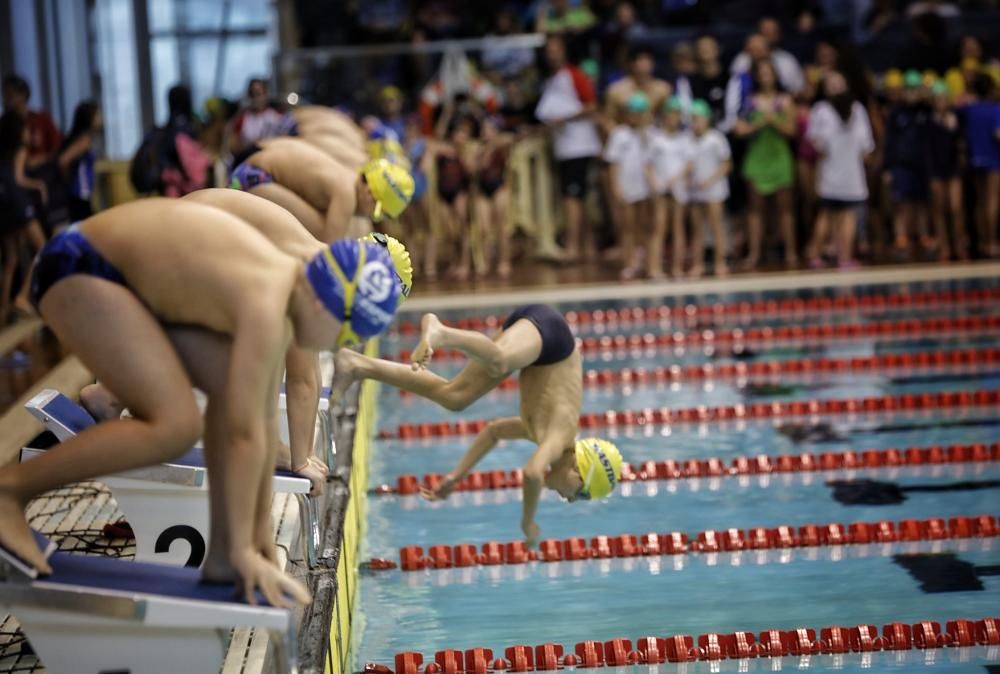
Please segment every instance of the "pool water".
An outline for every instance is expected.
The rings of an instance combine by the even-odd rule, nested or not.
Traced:
[[[392,666],[396,652],[417,651],[430,663],[437,650],[487,647],[500,657],[508,645],[559,642],[568,654],[579,641],[729,632],[866,624],[978,618],[1000,615],[1000,539],[983,538],[594,560],[412,571],[391,570],[363,575],[352,640],[356,669],[368,661]],[[544,539],[683,531],[693,538],[700,531],[1000,514],[1000,461],[868,469],[628,482],[605,502],[564,504],[553,492],[544,494],[537,517]],[[999,442],[1000,427],[995,408],[971,407],[893,414],[594,429],[592,434],[612,437],[633,466],[649,461],[719,458],[728,466],[735,457]],[[584,386],[583,412],[856,398],[914,393],[1000,389],[1000,364],[905,370],[825,373],[780,378],[756,377]],[[520,489],[457,493],[445,502],[429,503],[417,496],[371,495],[361,557],[398,560],[401,547],[514,541],[520,539]],[[706,346],[586,354],[584,369],[652,368],[704,363],[749,362],[1000,347],[1000,333],[822,341],[797,345],[756,345],[741,353]],[[946,672],[985,672],[1000,665],[1000,647],[968,648],[659,665],[665,671],[710,672],[810,669],[911,671],[925,664]],[[395,483],[398,475],[448,472],[460,458],[472,437],[445,437],[417,440],[383,439],[374,443],[370,465],[371,487]],[[495,391],[457,414],[383,385],[379,394],[378,431],[391,436],[401,424],[491,418],[517,414],[517,391]],[[993,305],[903,307],[882,313],[838,311],[825,315],[765,315],[739,327],[937,318],[950,315],[992,315]],[[511,469],[523,465],[534,449],[530,442],[502,442],[476,469]],[[815,296],[812,292],[682,298],[697,305]],[[413,334],[398,334],[383,341],[383,355],[393,358],[416,343]],[[606,328],[609,333],[631,335],[679,328],[647,323],[621,324]],[[898,294],[915,287],[852,288],[847,294]],[[563,312],[623,307],[617,303],[557,305]],[[444,358],[431,369],[449,377],[462,362]],[[974,284],[922,284],[920,290],[963,289]],[[484,315],[482,311],[442,313],[445,321]],[[603,326],[579,325],[579,336],[600,332]]]

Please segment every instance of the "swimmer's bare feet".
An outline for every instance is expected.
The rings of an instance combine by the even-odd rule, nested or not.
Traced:
[[[219,552],[215,552],[210,546],[207,556],[202,566],[201,573],[202,581],[210,583],[226,584],[235,583],[237,579],[237,575],[233,567],[230,563],[224,546],[220,546]]]
[[[688,273],[688,277],[694,279],[698,279],[702,277],[704,273],[704,267],[700,265],[696,265],[691,268]]]
[[[443,327],[440,321],[434,313],[426,313],[421,320],[421,336],[419,342],[413,352],[411,357],[412,363],[412,369],[415,371],[426,369],[434,353],[434,347],[437,345],[438,339]]]
[[[24,507],[17,498],[0,487],[0,545],[16,555],[43,575],[50,575],[52,571],[43,553],[39,548],[24,515]]]
[[[356,365],[358,354],[347,348],[341,348],[334,354],[334,369],[333,378],[331,383],[330,404],[339,402],[356,379]]]
[[[500,262],[497,269],[498,276],[502,279],[506,279],[510,278],[512,269],[510,262]]]

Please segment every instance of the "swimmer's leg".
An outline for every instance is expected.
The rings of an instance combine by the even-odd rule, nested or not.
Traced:
[[[495,340],[479,332],[458,329],[444,325],[433,313],[428,313],[421,319],[421,338],[412,355],[414,369],[427,367],[435,348],[448,348],[460,351],[472,359],[481,363],[493,377],[501,377],[534,363],[542,351],[542,340],[539,331],[530,321],[522,320],[516,322],[497,336]]]
[[[331,402],[339,401],[353,382],[370,378],[407,391],[432,401],[451,411],[462,410],[495,388],[505,378],[492,376],[480,362],[472,361],[450,381],[425,369],[415,371],[407,364],[369,357],[348,349],[340,349],[335,356],[335,371],[331,394]]]
[[[250,193],[266,199],[288,210],[315,237],[321,241],[325,228],[324,215],[318,211],[311,205],[296,193],[284,186],[272,182],[258,185],[251,188]]]
[[[50,571],[32,537],[22,512],[29,500],[46,491],[83,480],[171,460],[190,448],[202,433],[202,423],[185,370],[156,318],[132,292],[120,285],[89,276],[77,275],[59,281],[45,294],[40,307],[43,318],[60,339],[130,409],[134,418],[111,421],[93,426],[28,463],[9,465],[0,470],[0,542],[43,572]]]

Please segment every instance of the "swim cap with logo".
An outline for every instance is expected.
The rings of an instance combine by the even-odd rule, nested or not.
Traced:
[[[399,301],[399,287],[394,267],[387,250],[376,243],[348,239],[336,241],[325,248],[306,264],[306,274],[311,286],[325,308],[343,324],[338,346],[371,338],[383,332],[393,320]]]
[[[401,296],[399,302],[400,304],[408,298],[412,288],[412,274],[413,270],[410,255],[405,245],[392,236],[379,232],[373,232],[362,239],[384,246],[391,257],[400,287]]]
[[[376,203],[372,218],[376,221],[380,220],[384,213],[396,219],[405,209],[412,198],[414,190],[414,182],[412,177],[406,169],[391,162],[384,158],[369,161],[362,169],[362,174]]]
[[[583,482],[580,492],[580,497],[595,500],[603,499],[611,493],[621,478],[622,457],[617,447],[609,441],[597,438],[585,438],[577,441],[575,447],[578,471]]]

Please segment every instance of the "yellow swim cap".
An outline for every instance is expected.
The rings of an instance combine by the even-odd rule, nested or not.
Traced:
[[[414,190],[414,180],[407,170],[384,159],[377,159],[367,163],[362,169],[362,173],[376,202],[372,218],[377,221],[382,218],[383,213],[387,213],[390,217],[396,218],[403,212],[411,200]]]
[[[610,494],[620,480],[621,476],[622,457],[617,447],[609,441],[596,438],[585,438],[577,441],[575,447],[578,471],[583,481],[582,492],[587,495],[590,500],[597,500],[602,499]]]
[[[883,82],[885,89],[898,89],[903,87],[903,75],[901,71],[897,69],[888,69],[884,76]]]
[[[373,232],[363,239],[379,244],[386,248],[393,262],[396,272],[400,287],[400,304],[409,296],[412,286],[412,275],[413,269],[410,255],[406,247],[396,238],[380,232]]]

